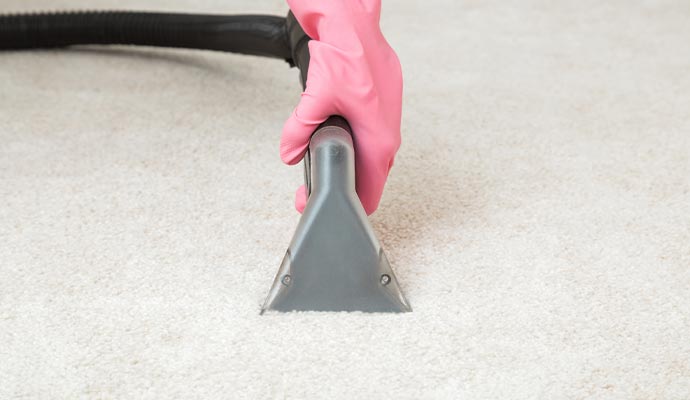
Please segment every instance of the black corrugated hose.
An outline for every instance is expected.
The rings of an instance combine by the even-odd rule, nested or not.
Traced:
[[[135,45],[212,50],[278,58],[292,62],[292,55],[284,17],[261,15],[213,15],[117,11],[86,11],[80,12],[38,13],[0,15],[0,50],[10,50],[63,47],[75,45]]]

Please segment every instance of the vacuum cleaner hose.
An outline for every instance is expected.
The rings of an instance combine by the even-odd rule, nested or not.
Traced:
[[[212,50],[262,56],[282,59],[299,68],[302,86],[305,88],[310,56],[308,46],[309,38],[290,11],[287,18],[267,15],[215,15],[118,11],[85,11],[71,12],[12,14],[0,15],[0,51],[43,48],[57,48],[78,45],[133,45]],[[320,126],[337,126],[351,133],[349,125],[343,117],[333,116]]]
[[[207,15],[171,13],[134,12],[116,11],[89,11],[79,12],[17,14],[0,15],[0,50],[9,50],[62,47],[76,45],[137,45],[212,50],[262,56],[291,60],[292,55],[286,29],[285,18],[276,16],[260,15]]]

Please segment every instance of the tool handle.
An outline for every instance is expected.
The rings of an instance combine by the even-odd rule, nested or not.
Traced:
[[[348,140],[340,143],[340,146],[347,146],[345,151],[352,154],[352,163],[354,163],[354,149],[352,143],[352,132],[350,126],[344,118],[339,116],[331,116],[317,128],[311,138],[310,145],[307,150],[303,159],[304,163],[304,177],[307,194],[311,196],[312,190],[314,185],[312,179],[315,175],[328,176],[332,174],[326,171],[333,168],[333,160],[323,159],[318,162],[314,159],[318,157],[313,152],[313,147],[320,145],[314,142],[314,140],[320,132],[327,130],[333,132],[333,128],[337,128],[337,134],[346,136]],[[354,165],[352,165],[352,175],[354,180]],[[312,173],[312,168],[316,169],[315,174]]]
[[[297,67],[300,71],[300,79],[303,89],[306,87],[306,83],[310,58],[308,43],[311,39],[304,31],[292,12],[290,11],[286,18],[286,23],[287,35],[292,57],[290,61],[292,65]]]

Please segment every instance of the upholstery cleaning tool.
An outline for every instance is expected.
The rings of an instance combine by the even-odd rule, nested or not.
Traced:
[[[304,159],[306,187],[309,197],[300,221],[261,312],[268,310],[399,312],[411,311],[385,255],[375,235],[355,190],[355,173],[354,148],[350,126],[342,117],[332,116],[315,131]],[[138,45],[213,50],[280,58],[299,68],[304,88],[309,62],[308,37],[290,12],[286,18],[262,15],[239,15],[235,16],[134,12],[68,12],[64,13],[0,15],[0,50],[13,50],[95,44]]]
[[[306,163],[306,185],[310,194],[296,231],[277,274],[262,310],[284,311],[297,310],[332,311],[401,312],[410,310],[382,248],[377,240],[355,190],[355,169],[354,152],[351,134],[346,121],[339,117],[330,117],[312,136]]]
[[[346,120],[338,116],[333,116],[316,129],[304,158],[305,172],[305,184],[309,197],[295,233],[276,276],[261,312],[269,310],[396,312],[411,311],[385,255],[375,235],[355,190],[355,166],[352,133]],[[301,72],[301,84],[305,87],[309,62],[308,37],[290,12],[286,22],[291,45],[292,59]]]

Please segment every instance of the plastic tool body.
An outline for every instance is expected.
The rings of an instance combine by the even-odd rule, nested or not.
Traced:
[[[341,117],[331,117],[313,136],[310,143],[309,181],[311,188],[310,196],[293,238],[263,308],[281,311],[353,311],[376,312],[402,312],[410,310],[386,257],[375,235],[355,190],[355,162],[351,135],[346,122]]]

